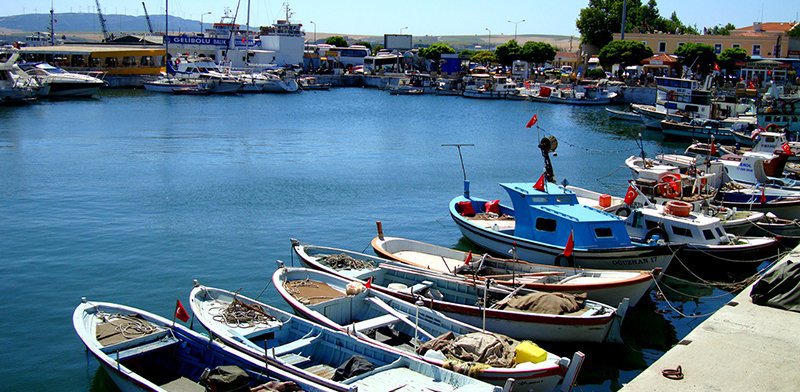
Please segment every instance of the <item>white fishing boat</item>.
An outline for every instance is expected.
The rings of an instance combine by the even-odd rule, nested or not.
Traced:
[[[625,111],[621,110],[613,109],[606,107],[605,109],[610,119],[615,119],[629,121],[638,123],[642,123],[641,115],[638,113],[630,111]]]
[[[627,298],[616,308],[590,300],[584,300],[566,293],[547,293],[531,291],[521,287],[515,289],[499,286],[491,286],[483,282],[472,282],[456,277],[426,273],[418,269],[382,263],[383,259],[361,253],[338,249],[334,251],[355,260],[358,269],[332,262],[326,258],[331,255],[330,247],[325,254],[298,253],[303,264],[310,268],[330,273],[341,278],[358,280],[362,283],[371,278],[371,288],[411,303],[421,299],[426,306],[439,311],[452,318],[480,328],[485,325],[486,330],[506,335],[515,339],[555,342],[620,342],[619,329],[629,304]],[[539,300],[547,301],[551,299],[562,304],[569,303],[569,307],[552,313],[535,309]],[[475,305],[479,300],[489,306]],[[528,304],[534,308],[525,308]]]
[[[379,256],[422,269],[447,274],[458,274],[469,280],[482,281],[492,279],[497,283],[514,287],[522,285],[529,289],[552,292],[587,293],[589,299],[608,304],[617,304],[628,298],[631,306],[635,306],[649,291],[654,279],[660,276],[661,270],[641,271],[608,270],[561,267],[518,260],[497,258],[486,254],[472,257],[472,253],[465,252],[418,241],[395,237],[387,237],[380,234],[371,241],[372,248]]]
[[[278,292],[297,313],[309,319],[332,328],[347,332],[360,338],[399,353],[439,366],[449,366],[483,381],[517,390],[534,391],[553,391],[566,374],[561,390],[569,390],[583,360],[582,353],[574,353],[574,361],[543,350],[531,342],[523,344],[507,337],[482,330],[450,318],[435,310],[409,303],[324,272],[298,268],[279,268],[272,277]],[[309,299],[304,290],[312,289],[311,285],[329,288],[338,295],[318,301]],[[530,347],[536,354],[530,356],[525,347]],[[457,345],[457,350],[449,344]]]
[[[121,391],[156,391],[160,392],[222,390],[234,387],[277,387],[276,383],[289,382],[306,391],[334,391],[276,368],[268,368],[264,362],[253,358],[172,321],[137,308],[105,302],[84,301],[73,312],[73,327],[87,349],[97,360]],[[231,366],[238,368],[233,374],[238,374],[237,383],[226,385],[215,382],[214,374],[227,370],[232,370]],[[284,389],[290,385],[283,384]]]
[[[339,391],[425,391],[429,390],[474,392],[500,390],[480,381],[398,353],[348,334],[323,327],[234,292],[202,286],[196,283],[190,295],[190,304],[197,320],[213,335],[228,345],[249,355],[267,361],[270,369],[277,368]],[[323,292],[316,288],[309,288],[316,295],[339,295],[338,292]]]
[[[490,99],[506,99],[519,93],[515,82],[509,77],[500,75],[478,74],[472,74],[465,77],[465,86],[462,95],[467,98]]]

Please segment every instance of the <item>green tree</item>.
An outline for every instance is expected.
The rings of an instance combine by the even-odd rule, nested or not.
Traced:
[[[481,50],[474,53],[470,59],[470,61],[477,63],[486,65],[497,62],[497,59],[492,51],[485,50]]]
[[[384,48],[383,45],[379,44],[376,44],[373,48],[372,46],[372,51],[373,55],[377,54],[378,52]]]
[[[348,47],[349,45],[345,39],[343,37],[339,36],[332,36],[328,38],[327,38],[325,42],[326,44],[331,45],[338,47]]]
[[[545,63],[554,59],[557,51],[555,47],[547,43],[541,42],[528,41],[521,47],[521,59],[537,65]]]
[[[681,64],[686,66],[693,70],[695,70],[701,74],[708,74],[717,60],[717,58],[712,47],[708,45],[696,43],[685,43],[679,47],[675,52],[675,55],[679,56]]]
[[[498,62],[503,65],[511,65],[513,61],[521,58],[521,48],[516,41],[512,39],[504,44],[498,46],[495,50],[495,56]]]
[[[800,23],[798,23],[790,30],[788,32],[789,37],[795,38],[800,37]]]
[[[586,72],[586,78],[593,79],[602,79],[607,77],[603,68],[597,67],[590,70]]]
[[[582,42],[601,48],[612,41],[614,33],[619,32],[621,28],[623,0],[590,0],[588,7],[581,9],[575,24],[581,34]],[[669,20],[660,16],[656,0],[650,0],[643,6],[640,0],[627,0],[626,32],[633,32],[650,33],[657,30],[671,33],[692,34],[697,34],[696,27],[686,26],[679,20],[674,12]]]
[[[736,62],[746,61],[750,58],[747,53],[744,49],[740,48],[728,48],[723,51],[718,57],[719,64],[721,68],[724,68],[729,71],[734,67]]]
[[[369,49],[371,50],[372,49],[372,45],[370,42],[364,41],[359,41],[357,42],[356,42],[352,45],[360,45],[364,46]]]
[[[606,66],[610,66],[614,64],[620,64],[624,66],[640,64],[642,60],[652,56],[653,54],[652,49],[638,41],[613,41],[603,47],[600,51],[599,55],[600,63]]]
[[[465,60],[469,60],[476,52],[477,51],[466,49],[462,50],[458,53],[460,59]]]
[[[456,52],[452,47],[445,43],[439,43],[437,42],[426,48],[421,48],[419,51],[419,55],[423,57],[428,59],[437,61],[441,59],[441,54],[452,54]]]
[[[724,26],[719,25],[709,28],[705,28],[705,33],[709,35],[730,35],[730,31],[737,29],[732,23],[728,23]]]

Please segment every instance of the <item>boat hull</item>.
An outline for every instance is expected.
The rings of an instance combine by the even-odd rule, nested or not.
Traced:
[[[516,286],[521,283],[527,288],[535,290],[552,292],[587,293],[588,298],[606,304],[617,304],[628,298],[632,307],[647,294],[653,283],[652,278],[660,274],[660,270],[649,271],[616,271],[583,269],[545,265],[512,260],[496,259],[488,256],[491,260],[487,262],[483,257],[475,257],[477,264],[487,266],[493,269],[505,269],[505,277],[496,276],[492,277],[497,283]],[[434,259],[444,260],[455,268],[459,262],[466,259],[466,253],[416,241],[392,237],[375,237],[372,241],[372,247],[377,255],[419,268],[432,268],[429,264],[411,255],[414,252],[427,255]],[[526,279],[524,274],[557,274],[561,280],[556,283]],[[466,274],[464,278],[484,281],[485,277]],[[597,276],[597,279],[587,279],[586,276]]]

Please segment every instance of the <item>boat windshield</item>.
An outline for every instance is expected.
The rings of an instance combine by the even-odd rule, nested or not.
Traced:
[[[67,73],[66,71],[60,68],[52,66],[52,65],[45,63],[44,63],[37,65],[37,68],[40,69],[47,71],[48,73],[55,74],[60,74]]]

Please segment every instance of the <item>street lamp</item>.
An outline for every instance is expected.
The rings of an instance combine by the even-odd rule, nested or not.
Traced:
[[[489,40],[488,38],[490,48],[491,46],[492,37],[491,30],[489,28],[485,28],[486,32],[487,30],[489,34]]]
[[[308,22],[314,25],[314,36],[313,34],[314,44],[318,43],[315,41],[317,40],[316,35],[316,23],[312,21],[310,21]]]
[[[400,33],[401,35],[403,34],[403,30],[408,29],[408,27],[404,27],[400,29]]]
[[[202,33],[204,32],[204,28],[203,19],[205,15],[208,15],[212,13],[212,12],[208,11],[210,12],[201,13],[200,16],[200,33]]]
[[[517,26],[520,22],[521,23],[526,21],[524,19],[516,22],[510,20],[507,22],[514,24],[515,26],[514,40],[516,41],[517,37]]]

